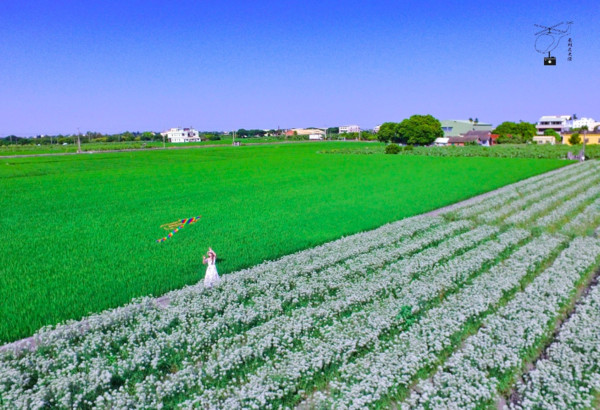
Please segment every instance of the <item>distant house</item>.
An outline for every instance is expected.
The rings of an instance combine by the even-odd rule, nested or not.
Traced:
[[[544,135],[540,136],[534,136],[532,141],[538,144],[546,144],[555,145],[556,143],[556,139],[555,137],[550,135],[546,136],[547,135]]]
[[[479,143],[478,141],[478,137],[476,136],[470,136],[468,137],[464,136],[460,136],[458,137],[448,137],[448,145],[459,146],[463,146],[467,143]]]
[[[444,137],[457,137],[466,133],[470,131],[492,131],[493,127],[492,124],[487,123],[477,122],[466,120],[445,120],[441,122],[442,129],[444,132]]]
[[[568,130],[570,126],[572,117],[569,115],[562,115],[558,116],[542,116],[539,120],[536,126],[537,131],[538,135],[543,135],[546,130],[550,129],[556,131],[557,133],[561,133]]]
[[[600,144],[600,133],[586,133],[585,136],[587,145],[595,145]],[[569,140],[572,135],[572,133],[566,133],[562,135],[562,143],[565,144],[570,145]],[[579,134],[581,139],[583,141],[584,135],[585,134],[581,133]]]
[[[492,131],[475,131],[471,130],[460,136],[454,137],[443,137],[435,139],[434,145],[439,146],[451,145],[456,146],[463,146],[468,143],[475,143],[479,145],[486,146],[496,145],[496,138],[499,136],[490,132]]]
[[[340,126],[339,129],[339,134],[350,133],[356,133],[360,132],[360,126],[356,125],[349,125],[347,126]]]
[[[168,138],[169,142],[175,143],[196,142],[201,141],[198,131],[192,128],[172,128],[168,130],[161,133],[162,136]]]
[[[435,139],[434,144],[436,146],[444,146],[448,145],[449,141],[449,138],[445,137],[440,137]]]
[[[477,141],[479,145],[486,146],[496,145],[496,140],[499,136],[496,134],[492,134],[491,131],[475,130],[471,130],[464,134],[463,133],[463,137],[477,137]]]
[[[573,118],[572,120],[568,121],[567,122],[567,127],[572,130],[573,129],[582,128],[580,127],[586,126],[587,127],[589,131],[593,131],[596,126],[600,125],[600,122],[595,121],[593,118],[588,118],[585,117],[581,118],[576,118],[578,119]]]
[[[315,129],[311,128],[307,129],[301,128],[294,128],[286,131],[285,134],[287,136],[292,136],[296,135],[301,136],[320,135],[325,136],[326,132],[324,130],[320,129]]]

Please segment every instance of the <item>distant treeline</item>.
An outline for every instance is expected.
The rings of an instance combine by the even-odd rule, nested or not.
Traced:
[[[90,143],[109,142],[144,141],[150,142],[155,141],[163,141],[163,137],[160,133],[151,131],[139,132],[131,132],[127,131],[119,134],[104,134],[97,132],[87,132],[79,136],[82,144]],[[77,142],[77,135],[67,135],[60,134],[56,135],[47,135],[35,137],[19,137],[12,135],[0,138],[0,145],[36,145],[65,144],[63,143],[72,144]],[[201,132],[200,136],[202,140],[215,140],[219,139],[223,133],[214,131],[216,132]]]

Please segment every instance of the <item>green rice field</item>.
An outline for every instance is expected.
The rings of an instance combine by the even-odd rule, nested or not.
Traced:
[[[437,157],[382,155],[321,155],[319,151],[357,144],[336,142],[155,151],[147,151],[22,158],[4,158],[0,160],[0,303],[0,342],[4,343],[30,335],[41,327],[124,304],[132,298],[151,294],[158,295],[199,281],[205,273],[200,259],[210,245],[217,252],[219,273],[224,274],[334,239],[438,208],[537,174],[570,164],[566,161],[546,159]],[[164,243],[155,242],[167,233],[159,225],[198,215],[203,216],[198,223],[186,227]]]
[[[231,136],[224,136],[219,140],[209,140],[197,142],[183,143],[173,143],[167,142],[163,145],[162,141],[147,141],[149,142],[137,141],[107,142],[93,142],[87,143],[82,140],[81,149],[84,152],[111,151],[116,150],[153,149],[163,149],[164,146],[168,149],[173,149],[193,147],[221,145],[231,145],[233,141]],[[50,145],[8,145],[0,146],[0,156],[30,155],[68,153],[77,153],[77,144],[72,144],[64,145],[55,143]],[[276,142],[282,142],[284,138],[268,137],[260,138],[238,138],[235,140],[244,145],[269,143]]]

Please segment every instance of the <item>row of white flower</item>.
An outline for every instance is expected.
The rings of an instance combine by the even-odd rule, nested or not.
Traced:
[[[573,230],[576,230],[587,227],[594,226],[596,221],[600,215],[600,198],[589,205],[580,213],[576,217],[572,219],[561,228],[565,232],[569,232]]]
[[[600,180],[600,173],[591,177],[582,179],[568,187],[550,195],[546,195],[543,199],[529,205],[524,209],[511,215],[504,220],[505,223],[518,224],[528,221],[536,215],[543,213],[560,205],[560,203],[570,196],[599,182]]]
[[[550,180],[543,184],[537,189],[530,191],[519,199],[506,204],[502,208],[495,210],[491,210],[478,216],[478,220],[488,223],[502,219],[524,209],[528,209],[530,204],[543,199],[558,192],[560,196],[561,190],[566,189],[571,185],[579,181],[583,178],[594,177],[599,165],[595,161],[589,163],[589,165],[577,167],[573,169],[562,178],[555,177],[556,181]]]
[[[365,356],[343,366],[339,369],[340,377],[330,383],[328,395],[321,394],[314,406],[326,405],[336,408],[351,408],[358,409],[373,405],[385,397],[393,394],[396,389],[408,386],[420,370],[437,363],[442,352],[452,346],[452,337],[463,329],[466,323],[477,319],[481,314],[494,307],[506,292],[518,287],[522,278],[546,260],[565,238],[543,235],[520,248],[515,253],[488,272],[479,276],[458,292],[450,296],[438,306],[425,313],[421,319],[405,332],[378,346]]]
[[[532,177],[527,179],[504,187],[497,190],[483,200],[475,204],[462,207],[457,210],[457,216],[464,218],[469,218],[485,212],[502,208],[507,204],[541,188],[550,186],[574,175],[579,174],[586,169],[594,165],[589,161],[588,163],[579,163],[572,165],[565,169],[562,168]],[[488,214],[493,216],[493,211]]]
[[[562,203],[551,212],[536,220],[535,225],[541,227],[547,227],[552,225],[569,215],[583,204],[598,197],[600,194],[600,185],[592,185],[591,187],[577,195],[573,198]]]
[[[485,320],[484,324],[477,334],[467,339],[462,349],[454,353],[432,378],[420,383],[415,390],[420,392],[411,397],[409,404],[418,408],[477,408],[485,403],[496,401],[500,376],[518,372],[528,351],[536,347],[536,344],[552,330],[553,323],[575,291],[575,286],[597,263],[600,256],[600,240],[588,238],[575,238],[570,245],[557,259],[552,266],[534,280],[528,287],[494,315]]]
[[[402,293],[398,289],[408,285],[415,274],[432,269],[440,262],[463,250],[472,248],[479,243],[497,232],[497,228],[482,226],[464,234],[451,238],[435,247],[427,249],[406,259],[401,260],[383,269],[373,272],[371,276],[360,281],[345,283],[338,293],[320,305],[312,305],[297,309],[288,316],[279,316],[246,332],[227,338],[220,339],[208,358],[203,355],[188,357],[190,361],[201,362],[203,377],[214,380],[226,378],[228,372],[239,371],[245,364],[254,359],[263,359],[267,351],[274,351],[278,354],[285,354],[301,337],[329,320],[338,320],[340,314],[354,307],[365,309],[380,308],[382,298],[386,301],[391,294]],[[146,380],[135,387],[137,391],[153,391],[163,399],[169,391],[175,394],[183,390],[188,390],[198,384],[198,376],[190,379],[188,371],[176,373],[159,382],[153,380],[149,385]],[[111,394],[111,400],[121,400],[134,398]],[[345,269],[357,269],[355,265],[349,264]]]
[[[431,301],[460,287],[470,276],[479,272],[482,268],[498,259],[503,252],[526,238],[530,233],[520,230],[511,230],[499,235],[498,239],[486,242],[474,249],[463,254],[432,270],[428,270],[397,292],[393,292],[385,299],[369,308],[338,319],[331,324],[320,327],[318,336],[310,335],[302,335],[297,340],[298,348],[283,351],[281,355],[266,360],[262,366],[250,374],[246,374],[246,379],[241,383],[230,384],[222,388],[206,389],[199,395],[189,400],[185,405],[202,407],[233,408],[259,406],[268,406],[270,402],[283,399],[301,390],[304,386],[309,385],[327,369],[343,365],[356,355],[360,355],[383,344],[381,336],[391,330],[402,325],[407,318],[399,314],[407,306],[414,316]]]
[[[521,409],[542,408],[550,410],[560,410],[568,408],[588,409],[594,406],[595,395],[600,391],[600,285],[596,284],[590,290],[587,296],[583,299],[567,322],[561,327],[560,332],[554,343],[549,347],[544,358],[536,362],[536,368],[525,375],[524,380],[517,385],[520,400],[509,407],[513,409]]]
[[[412,224],[404,224],[408,233],[402,236],[412,239],[377,247],[366,253],[368,243],[357,244],[364,254],[307,276],[296,274],[302,265],[303,259],[298,257],[297,269],[279,270],[280,284],[282,275],[289,282],[283,287],[272,286],[268,295],[254,298],[254,303],[252,307],[231,303],[222,314],[215,314],[211,320],[206,320],[206,311],[216,311],[223,304],[219,296],[226,291],[240,292],[249,290],[233,287],[237,283],[229,277],[224,277],[224,285],[207,292],[199,292],[196,298],[172,298],[175,302],[166,309],[160,309],[145,301],[144,308],[129,316],[122,322],[115,321],[113,317],[109,317],[110,326],[94,326],[84,335],[71,334],[66,338],[53,338],[54,343],[44,343],[44,354],[26,353],[12,361],[7,354],[0,362],[0,386],[4,386],[11,396],[27,407],[51,397],[57,405],[68,406],[72,403],[83,403],[84,398],[99,390],[108,390],[111,378],[115,376],[126,378],[128,374],[147,368],[157,368],[168,352],[184,352],[188,355],[192,355],[209,346],[211,341],[217,339],[221,330],[226,330],[233,320],[248,320],[247,315],[264,315],[280,313],[281,301],[274,300],[276,295],[288,297],[295,292],[297,297],[327,290],[322,284],[328,282],[333,286],[343,287],[350,273],[365,273],[368,267],[375,267],[419,250],[472,226],[471,222],[462,221],[441,225],[415,238],[408,235],[433,224],[422,217]],[[491,228],[482,227],[464,236],[464,243],[475,243],[484,236],[489,236]],[[264,281],[271,277],[266,274],[256,278],[256,287],[264,287]],[[32,388],[25,389],[33,375],[39,379]],[[289,284],[295,282],[305,284],[290,290]],[[371,238],[377,243],[382,244],[382,239]],[[251,287],[252,283],[245,281],[245,287]],[[175,320],[178,326],[171,328]],[[80,386],[77,390],[70,386]]]

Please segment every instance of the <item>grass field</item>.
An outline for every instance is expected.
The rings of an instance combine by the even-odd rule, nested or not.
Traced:
[[[8,145],[0,146],[0,156],[27,155],[46,154],[77,153],[77,144],[71,144],[65,145],[59,144],[51,145]],[[163,148],[163,142],[128,141],[126,142],[100,142],[82,143],[81,148],[83,152],[91,152],[117,150],[146,149],[152,148],[157,149]],[[195,146],[232,145],[232,137],[225,136],[220,140],[211,141],[211,140],[189,143],[170,143],[168,142],[164,145],[168,148],[177,148]],[[236,140],[245,145],[278,142],[284,141],[284,138],[266,137],[260,138],[246,138],[242,139],[236,138]]]
[[[196,282],[204,276],[200,257],[211,245],[219,256],[219,273],[227,273],[347,235],[440,207],[536,174],[569,164],[565,161],[485,158],[447,158],[390,156],[318,155],[317,151],[328,149],[330,143],[211,148],[203,150],[148,151],[75,156],[3,159],[0,163],[0,301],[0,343],[30,335],[40,327],[124,304],[134,297],[151,294],[157,295]],[[202,215],[201,221],[185,228],[165,243],[155,243],[165,232],[158,226],[178,219]]]
[[[543,174],[502,188],[481,199],[462,204],[445,213],[407,218],[226,275],[218,286],[207,290],[201,283],[167,293],[168,306],[146,297],[114,310],[106,310],[83,321],[39,332],[35,350],[0,349],[0,408],[193,408],[238,409],[242,408],[357,409],[546,409],[551,410],[599,408],[600,376],[600,240],[595,233],[600,225],[600,162],[586,161],[555,172]]]

